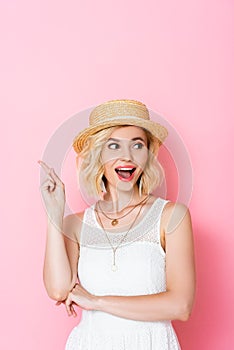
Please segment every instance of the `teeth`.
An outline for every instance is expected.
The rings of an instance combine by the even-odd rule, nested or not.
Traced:
[[[126,171],[130,171],[134,169],[135,168],[117,168],[117,170],[120,170],[123,171],[121,170]]]

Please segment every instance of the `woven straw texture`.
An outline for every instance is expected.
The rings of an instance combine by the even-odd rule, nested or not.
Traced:
[[[150,120],[149,112],[146,106],[142,103],[138,101],[124,99],[126,100],[114,100],[106,102],[96,107],[91,113],[89,119],[90,126],[79,133],[75,138],[73,142],[73,147],[76,152],[79,153],[81,152],[88,137],[98,132],[99,131],[113,126],[130,125],[141,127],[147,130],[160,141],[160,145],[163,143],[168,134],[167,129],[163,126],[157,123]]]

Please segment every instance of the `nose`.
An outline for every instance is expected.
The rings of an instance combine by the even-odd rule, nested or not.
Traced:
[[[125,144],[122,149],[121,156],[122,159],[127,161],[132,160],[132,156],[131,149],[129,145]]]

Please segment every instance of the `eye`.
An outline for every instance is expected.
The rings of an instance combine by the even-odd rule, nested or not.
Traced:
[[[112,150],[119,149],[120,147],[118,143],[110,143],[109,145],[108,143],[108,148]]]
[[[142,149],[144,146],[144,144],[140,142],[136,142],[138,143],[133,144],[133,148],[136,149]]]

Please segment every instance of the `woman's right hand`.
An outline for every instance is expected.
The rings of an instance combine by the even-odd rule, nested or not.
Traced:
[[[63,218],[64,214],[65,202],[66,201],[65,196],[65,188],[64,184],[55,172],[53,168],[51,168],[43,161],[39,160],[38,162],[42,167],[46,173],[47,177],[45,181],[41,184],[40,189],[46,208],[47,214],[50,218],[55,219],[59,219]]]

